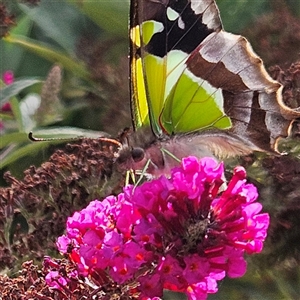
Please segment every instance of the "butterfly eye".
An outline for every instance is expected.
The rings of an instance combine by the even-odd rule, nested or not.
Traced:
[[[144,150],[143,149],[139,147],[134,147],[136,148],[133,148],[131,152],[132,158],[135,161],[133,162],[138,162],[142,160],[144,158],[145,154]]]

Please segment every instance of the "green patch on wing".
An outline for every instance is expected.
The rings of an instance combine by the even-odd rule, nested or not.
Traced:
[[[147,53],[143,60],[145,71],[148,106],[150,110],[150,117],[153,130],[158,135],[162,133],[162,130],[169,134],[183,132],[188,132],[210,128],[216,128],[226,129],[231,127],[231,121],[225,114],[223,110],[223,97],[221,89],[215,88],[206,81],[196,77],[192,73],[187,70],[185,62],[187,55],[179,51],[171,51],[174,53],[169,53],[167,57],[161,58]]]
[[[133,105],[134,109],[133,111],[134,117],[134,122],[136,127],[138,128],[144,126],[149,125],[149,116],[146,91],[144,76],[142,65],[142,61],[139,57],[139,59],[134,59],[133,65],[135,65],[131,67],[134,68],[132,76],[132,80],[134,81],[133,89],[134,93],[132,101],[133,101]]]
[[[142,27],[142,33],[143,45],[147,45],[155,33],[157,33],[163,31],[163,24],[160,23],[153,20],[151,21],[147,21],[143,22]]]
[[[145,70],[146,84],[147,96],[151,125],[154,132],[158,135],[162,134],[162,129],[158,122],[164,103],[164,99],[166,80],[166,65],[164,59],[148,54],[146,54],[143,61]]]
[[[165,102],[165,106],[161,118],[162,122],[169,133],[189,132],[204,129],[217,127],[222,129],[231,128],[231,121],[225,114],[223,110],[223,98],[221,90],[213,87],[207,82],[203,80],[202,82],[194,81],[189,72],[186,70],[179,78],[170,93]]]

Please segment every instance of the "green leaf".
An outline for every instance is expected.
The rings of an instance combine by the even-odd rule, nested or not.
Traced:
[[[0,161],[0,169],[1,169],[18,160],[27,156],[31,156],[48,147],[52,144],[57,144],[82,138],[91,138],[96,139],[100,137],[106,137],[110,136],[107,133],[103,132],[87,130],[82,129],[73,127],[55,127],[57,128],[40,129],[34,130],[33,136],[38,140],[35,142],[28,143],[20,147],[15,150],[13,149],[6,155],[2,154]],[[28,134],[23,132],[24,133],[16,133],[6,134],[1,137],[0,141],[0,145],[2,149],[7,146],[20,143],[29,142]],[[39,137],[42,139],[50,139],[46,141],[38,141]]]
[[[23,61],[24,49],[15,46],[11,44],[6,43],[2,40],[0,40],[0,47],[1,51],[0,60],[0,72],[2,73],[6,70],[17,70],[22,63],[24,63]],[[28,35],[30,31],[32,26],[32,21],[27,17],[29,16],[24,16],[18,20],[17,25],[10,30],[10,33],[15,35],[19,35],[26,36]]]
[[[50,139],[52,139],[47,142],[62,142],[62,140],[68,140],[84,138],[89,138],[96,139],[100,137],[108,137],[110,136],[106,132],[98,131],[87,130],[79,128],[73,127],[52,127],[50,128],[36,129],[33,131],[33,135],[35,138]]]
[[[5,134],[1,136],[0,143],[0,148],[2,149],[12,143],[23,143],[27,141],[28,141],[28,134],[24,132],[15,132],[13,133]]]
[[[64,68],[72,72],[78,76],[84,79],[89,79],[89,73],[86,68],[82,62],[78,62],[74,60],[64,53],[56,49],[52,46],[48,44],[43,43],[36,40],[33,40],[25,37],[13,35],[8,36],[3,39],[8,43],[12,43],[18,45],[19,45],[32,52],[52,62],[61,64]]]
[[[20,107],[20,104],[17,98],[16,97],[12,97],[10,100],[10,102],[12,110],[14,116],[16,121],[17,121],[19,131],[22,132],[24,131],[24,127],[22,115]]]
[[[51,38],[67,52],[73,55],[75,52],[75,48],[78,41],[88,26],[90,30],[92,22],[72,5],[63,1],[55,1],[49,0],[47,1],[42,1],[37,7],[29,7],[23,3],[19,5],[28,17],[35,22],[36,26],[38,26],[47,39]]]
[[[100,137],[109,137],[109,134],[101,131],[97,131],[87,130],[75,127],[53,127],[49,128],[35,129],[33,132],[33,136],[38,139],[40,138],[45,140],[49,139],[48,141],[44,141],[47,145],[51,144],[55,144],[63,142],[67,140],[71,140],[83,138],[89,138],[96,139]],[[0,148],[3,148],[11,143],[19,143],[30,142],[29,138],[28,133],[22,132],[16,132],[12,133],[1,135],[0,144]]]
[[[86,0],[75,1],[73,0],[65,0],[69,3],[75,5],[85,14],[92,20],[102,28],[110,34],[121,37],[128,37],[128,18],[129,4],[129,0],[109,0],[111,1],[103,0],[94,1]]]
[[[2,156],[1,160],[0,161],[0,169],[2,169],[12,163],[13,163],[18,160],[27,156],[29,156],[33,155],[37,153],[44,148],[48,147],[48,145],[44,143],[34,143],[30,144],[26,144],[26,145],[21,147],[16,150],[11,151],[10,153],[5,156]]]
[[[4,104],[6,102],[11,98],[17,95],[24,89],[37,83],[43,82],[42,81],[42,80],[37,78],[29,77],[27,78],[23,78],[15,81],[11,84],[2,89],[1,88],[0,99],[0,104]]]
[[[10,113],[5,113],[7,112],[3,113],[5,112],[0,112],[0,118],[2,121],[9,120],[13,120],[14,118],[14,116]]]

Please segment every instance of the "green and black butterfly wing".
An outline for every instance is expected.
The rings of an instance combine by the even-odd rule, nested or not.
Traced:
[[[292,119],[300,115],[283,104],[281,97],[281,85],[268,75],[261,60],[253,51],[248,41],[243,37],[228,33],[223,30],[217,6],[214,0],[131,0],[131,75],[132,109],[136,129],[150,124],[153,132],[157,137],[182,133],[197,132],[193,139],[197,142],[206,143],[213,149],[216,144],[220,148],[223,141],[225,152],[227,143],[244,143],[252,150],[276,151],[278,137],[286,137]]]
[[[132,78],[143,78],[143,80],[136,80],[132,81],[133,101],[133,110],[135,114],[144,100],[136,96],[141,90],[145,91],[147,105],[152,128],[155,134],[159,136],[163,133],[171,134],[181,132],[189,132],[210,126],[217,123],[217,119],[222,120],[223,127],[230,127],[230,122],[222,110],[222,103],[217,103],[222,100],[221,91],[211,86],[202,80],[198,83],[198,78],[191,78],[192,75],[187,68],[186,63],[189,57],[201,43],[210,34],[221,30],[221,24],[215,3],[211,2],[206,8],[210,28],[202,22],[202,18],[195,14],[191,8],[190,3],[186,1],[171,1],[167,3],[162,1],[133,1],[132,24],[131,32],[135,32],[136,37],[133,41],[132,64]],[[203,107],[199,113],[198,102]],[[137,67],[141,64],[141,70]]]

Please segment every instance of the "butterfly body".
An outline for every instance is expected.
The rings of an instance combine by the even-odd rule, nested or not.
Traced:
[[[169,174],[170,170],[178,164],[178,160],[190,155],[200,157],[198,158],[211,156],[212,157],[223,158],[236,155],[244,155],[249,154],[256,149],[255,145],[251,144],[244,140],[225,131],[214,130],[186,133],[171,135],[163,135],[156,137],[148,126],[137,131],[126,137],[126,143],[124,143],[118,154],[116,162],[119,167],[124,170],[132,169],[135,170],[143,170],[145,165],[149,162],[147,173],[157,176],[164,174]]]
[[[247,154],[255,150],[276,153],[279,138],[288,136],[291,121],[295,118],[300,117],[300,113],[287,107],[283,102],[281,96],[282,86],[270,77],[264,68],[262,60],[254,53],[249,43],[244,37],[223,31],[218,9],[214,0],[131,0],[130,43],[131,70],[130,74],[131,84],[131,104],[134,128],[138,132],[128,136],[128,143],[122,147],[117,161],[120,165],[135,169],[143,169],[147,160],[151,162],[147,171],[151,173],[161,173],[166,171],[176,163],[174,157],[181,158],[188,155],[224,157]]]

